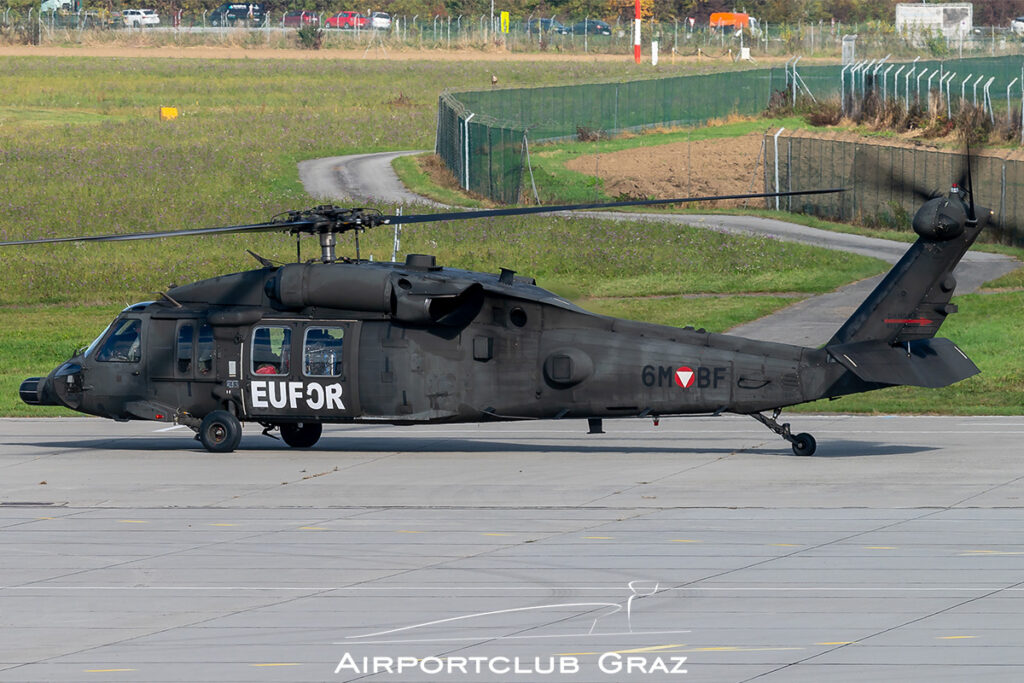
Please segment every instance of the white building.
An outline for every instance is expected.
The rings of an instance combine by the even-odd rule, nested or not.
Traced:
[[[973,25],[973,3],[901,3],[896,5],[896,30],[905,35],[919,35],[929,32],[933,34],[941,34],[948,38],[962,38],[971,32]]]

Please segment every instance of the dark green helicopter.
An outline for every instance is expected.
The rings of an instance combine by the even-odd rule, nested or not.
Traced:
[[[823,348],[809,348],[612,318],[587,312],[506,268],[497,273],[471,272],[438,265],[433,256],[412,254],[402,264],[366,261],[336,258],[337,235],[378,226],[569,210],[832,192],[837,190],[538,207],[388,217],[374,210],[321,206],[260,224],[202,229],[5,242],[1,246],[68,241],[113,241],[189,235],[274,231],[318,235],[321,259],[278,266],[254,254],[263,267],[171,288],[160,300],[128,306],[91,345],[45,376],[24,380],[19,395],[29,405],[56,405],[115,420],[151,420],[187,425],[210,452],[229,452],[239,447],[243,422],[256,422],[294,447],[313,447],[326,423],[364,422],[398,424],[588,418],[590,433],[601,433],[603,418],[735,413],[750,415],[790,442],[796,455],[814,454],[815,439],[777,422],[782,407],[896,385],[943,387],[980,371],[952,341],[934,337],[945,317],[957,308],[949,303],[956,284],[951,272],[987,222],[989,210],[979,221],[969,189],[929,199],[913,218],[918,240]]]

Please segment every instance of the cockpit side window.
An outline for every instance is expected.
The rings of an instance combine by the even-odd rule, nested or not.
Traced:
[[[112,330],[102,345],[96,357],[97,361],[108,362],[139,362],[141,358],[141,319],[123,319],[113,325]]]
[[[291,329],[286,327],[268,326],[261,326],[254,329],[253,335],[251,361],[251,370],[253,374],[270,375],[287,375],[289,371],[291,349],[290,344]]]
[[[336,327],[315,327],[306,330],[303,351],[303,371],[307,376],[322,377],[340,377],[342,373],[343,329]]]
[[[211,374],[213,368],[214,346],[214,338],[212,328],[209,324],[203,324],[199,329],[196,349],[197,367],[197,371],[200,377]]]
[[[191,375],[192,363],[194,355],[193,350],[193,345],[194,327],[192,323],[186,323],[179,326],[176,350],[176,372],[180,375]]]

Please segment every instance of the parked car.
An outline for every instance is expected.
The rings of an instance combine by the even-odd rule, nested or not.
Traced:
[[[567,35],[571,33],[570,29],[554,18],[540,18],[531,20],[525,25],[528,33],[553,33],[561,35]]]
[[[381,30],[387,30],[391,28],[392,22],[391,16],[387,13],[383,12],[373,12],[370,18],[370,24],[371,28]]]
[[[293,10],[286,13],[283,18],[283,26],[299,28],[305,26],[312,25],[314,26],[319,25],[319,17],[315,12],[307,10]]]
[[[1024,16],[1019,16],[1014,19],[1011,23],[1010,28],[1012,33],[1018,35],[1024,35]]]
[[[209,21],[212,26],[227,26],[242,25],[255,26],[262,25],[266,17],[265,6],[261,3],[224,3],[211,12],[208,16]]]
[[[369,24],[369,20],[366,16],[354,11],[341,11],[325,20],[326,27],[330,28],[345,29],[368,28]]]
[[[130,27],[140,28],[148,26],[155,26],[160,24],[160,20],[158,15],[155,10],[149,9],[127,9],[122,11],[121,15],[122,21],[125,27]]]
[[[612,29],[610,25],[603,21],[597,20],[586,20],[578,22],[570,27],[570,32],[577,35],[589,34],[592,35],[601,35],[608,36],[612,35]]]

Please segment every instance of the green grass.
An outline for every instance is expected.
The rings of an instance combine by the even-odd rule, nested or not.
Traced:
[[[279,212],[317,203],[302,192],[295,165],[301,159],[377,150],[429,148],[433,141],[436,100],[440,88],[489,84],[494,63],[457,62],[306,61],[0,58],[5,87],[0,92],[0,165],[5,191],[0,198],[0,240],[200,227],[262,221]],[[639,319],[724,329],[792,302],[776,292],[818,293],[882,270],[881,262],[765,239],[741,239],[693,229],[653,223],[542,217],[520,217],[460,223],[406,225],[402,252],[436,253],[443,264],[494,272],[502,265],[536,277],[541,285],[563,293],[618,298],[585,301],[596,310]],[[150,299],[167,286],[255,266],[246,249],[283,261],[294,259],[294,240],[286,235],[267,234],[254,237],[209,237],[125,243],[8,248],[3,252],[5,277],[0,280],[0,414],[58,414],[21,405],[16,390],[22,378],[49,372],[75,348],[95,337],[124,304]],[[511,62],[500,66],[501,82],[515,87],[634,76],[631,64],[578,63],[553,69],[547,63]],[[380,228],[363,236],[362,254],[391,258],[391,232]],[[158,106],[177,106],[182,114],[176,121],[159,122]],[[749,291],[759,295],[682,299],[682,293],[738,294]],[[760,121],[731,124],[735,134],[769,125]],[[315,255],[316,245],[307,243],[305,256]],[[352,251],[346,238],[339,251]]]
[[[4,106],[0,108],[0,127],[14,124],[59,125],[66,125],[97,123],[116,121],[117,117],[90,111],[81,111],[27,107]]]
[[[834,401],[818,401],[794,408],[803,411],[885,413],[928,413],[961,415],[984,414],[1020,415],[1024,406],[1024,369],[1020,357],[1021,321],[1024,317],[1024,291],[998,294],[973,294],[954,298],[961,311],[950,317],[943,325],[940,336],[953,340],[979,367],[981,374],[941,389],[898,387],[844,397]]]
[[[434,183],[421,167],[422,161],[433,155],[426,154],[397,157],[392,161],[392,166],[398,177],[409,190],[415,193],[446,205],[473,208],[482,208],[486,206],[493,206],[492,202],[485,202],[469,196],[463,191],[440,186]]]
[[[60,363],[70,357],[75,349],[86,345],[102,332],[121,308],[115,305],[70,307],[53,305],[22,308],[5,306],[0,309],[0,416],[35,416],[76,415],[72,411],[55,407],[33,407],[22,403],[18,397],[18,389],[22,380],[32,376],[46,375]]]

